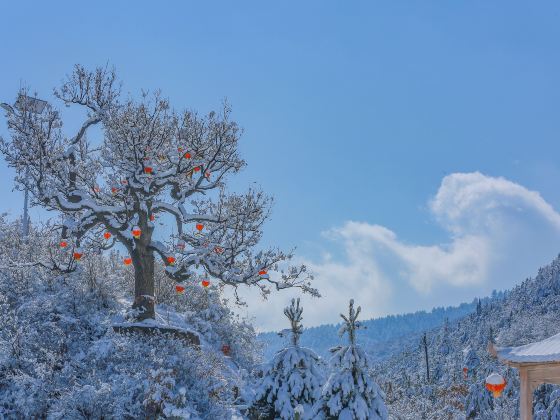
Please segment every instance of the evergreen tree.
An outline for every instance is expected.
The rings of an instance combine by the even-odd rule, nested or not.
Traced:
[[[493,403],[492,397],[489,391],[487,390],[482,382],[476,382],[471,385],[465,402],[466,412],[465,412],[467,419],[479,418],[483,419],[492,417]]]
[[[277,353],[264,372],[262,382],[256,391],[255,400],[252,411],[253,418],[264,419],[294,419],[296,415],[295,411],[299,412],[302,419],[310,418],[313,411],[313,406],[320,398],[323,378],[319,368],[321,360],[312,350],[300,347],[298,342],[303,331],[303,327],[301,323],[303,310],[299,298],[291,300],[291,305],[284,309],[284,313],[290,322],[290,345]],[[303,414],[300,413],[303,407]]]
[[[366,354],[356,343],[356,330],[361,328],[360,322],[356,321],[361,309],[354,310],[354,301],[350,299],[348,316],[341,314],[343,323],[339,331],[340,336],[347,334],[349,339],[349,345],[335,348],[331,350],[334,354],[331,360],[331,374],[323,389],[322,398],[322,411],[328,419],[348,420],[353,419],[363,420],[388,419],[388,414],[384,400],[384,395],[369,373],[370,368]]]

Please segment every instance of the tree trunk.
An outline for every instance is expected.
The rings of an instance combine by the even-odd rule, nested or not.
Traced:
[[[150,318],[155,318],[155,306],[154,283],[154,253],[138,240],[135,248],[132,253],[132,257],[135,274],[135,297],[133,305],[133,309],[138,309],[140,312],[137,319],[140,321]]]

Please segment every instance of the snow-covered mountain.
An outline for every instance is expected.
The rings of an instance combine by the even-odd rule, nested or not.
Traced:
[[[377,365],[374,369],[376,379],[385,392],[390,415],[396,419],[424,419],[471,418],[506,419],[518,418],[518,371],[506,367],[491,357],[487,350],[488,341],[493,338],[499,346],[516,346],[543,339],[560,332],[560,256],[548,265],[538,270],[537,277],[526,280],[512,290],[481,301],[474,312],[427,332],[429,380],[424,351],[419,342],[411,343],[399,353]],[[535,393],[534,405],[535,419],[560,419],[560,392],[556,386],[546,385],[538,388]],[[508,384],[502,398],[494,399],[484,387],[484,379],[493,371],[500,372],[506,379]]]
[[[430,312],[420,311],[414,313],[399,315],[392,315],[380,318],[362,321],[363,329],[358,331],[358,339],[363,348],[366,349],[372,361],[381,361],[401,351],[403,347],[418,341],[422,332],[443,325],[446,319],[453,320],[461,318],[475,310],[477,301],[469,303],[464,303],[456,307],[434,308]],[[338,332],[340,324],[332,325],[305,328],[301,340],[301,345],[312,349],[324,358],[329,358],[329,348],[342,344]],[[275,332],[266,332],[258,335],[258,339],[264,343],[265,347],[264,354],[266,359],[271,359],[277,351],[284,347],[286,339]]]

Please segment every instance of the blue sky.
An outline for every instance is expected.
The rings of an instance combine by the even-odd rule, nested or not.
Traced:
[[[559,3],[550,1],[531,3],[514,1],[428,2],[175,2],[98,2],[82,5],[75,2],[10,2],[2,5],[0,32],[0,101],[11,101],[23,81],[45,98],[76,62],[89,66],[114,64],[128,92],[160,88],[175,106],[210,111],[227,96],[234,109],[234,116],[245,129],[241,150],[249,165],[233,182],[235,189],[257,182],[276,199],[272,220],[267,225],[265,243],[298,248],[297,257],[315,269],[318,287],[327,291],[323,300],[308,310],[308,324],[334,321],[350,293],[363,302],[366,315],[375,316],[457,303],[519,282],[560,252],[560,226],[555,209],[559,209],[560,102]],[[291,294],[283,293],[266,306],[250,293],[250,311],[260,328],[276,328],[279,308],[287,302]],[[11,190],[11,173],[1,160],[0,210],[18,212],[22,198]],[[7,134],[3,118],[0,133]]]

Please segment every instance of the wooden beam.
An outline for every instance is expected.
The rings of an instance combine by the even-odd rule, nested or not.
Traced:
[[[520,383],[520,416],[521,420],[533,420],[532,411],[532,406],[533,394],[531,385],[529,381],[527,369],[526,367],[519,367]]]

